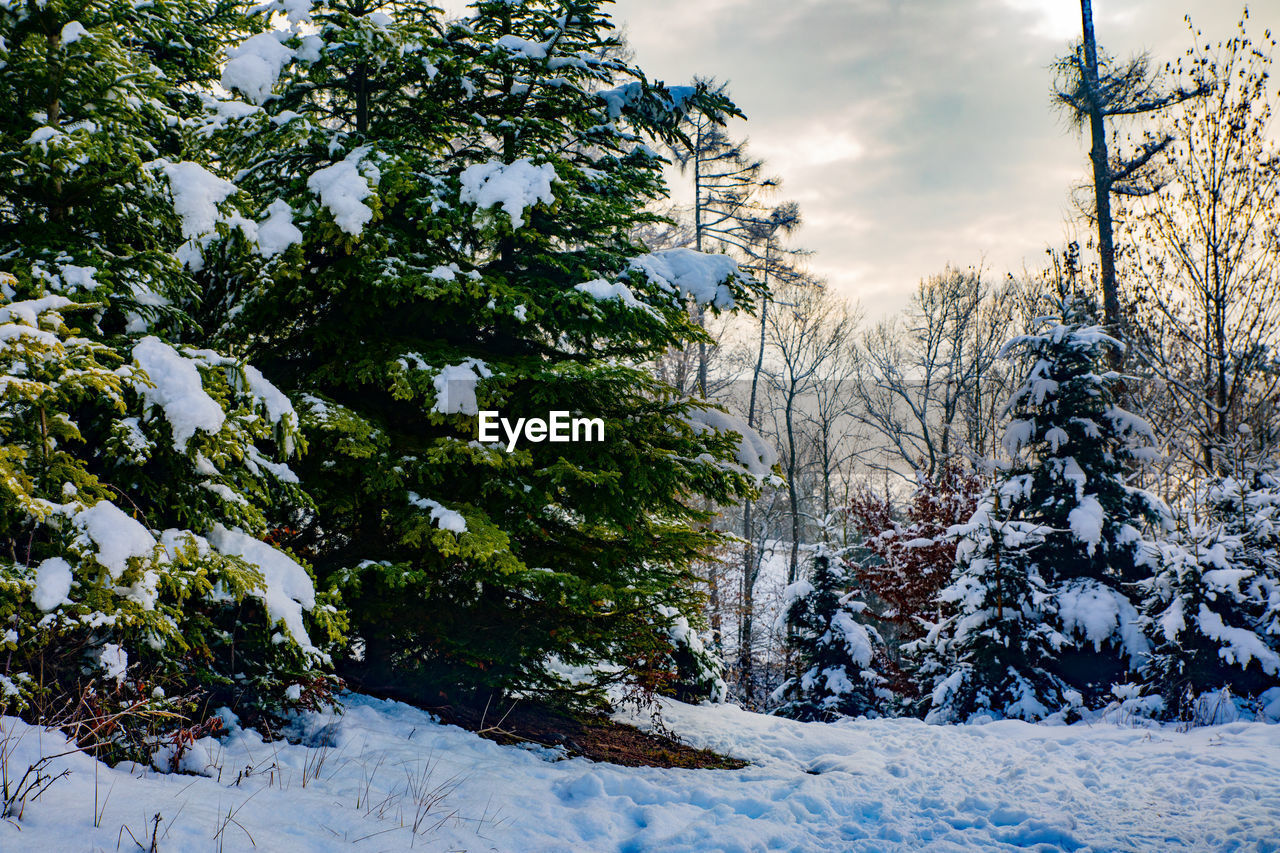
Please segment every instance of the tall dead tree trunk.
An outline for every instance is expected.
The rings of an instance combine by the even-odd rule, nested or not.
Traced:
[[[1112,333],[1123,339],[1123,322],[1117,284],[1111,203],[1112,176],[1106,138],[1105,113],[1100,95],[1097,46],[1091,0],[1081,0],[1084,56],[1084,80],[1091,137],[1090,157],[1092,165],[1095,201],[1095,210],[1104,304],[1105,323]]]

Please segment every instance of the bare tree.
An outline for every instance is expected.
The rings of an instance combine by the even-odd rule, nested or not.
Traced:
[[[852,410],[854,397],[853,386],[858,377],[858,364],[856,356],[856,332],[861,323],[861,315],[851,308],[846,320],[839,328],[848,334],[847,339],[839,343],[819,381],[814,384],[811,402],[802,412],[802,424],[811,441],[816,480],[815,513],[820,519],[822,532],[832,536],[841,531],[840,544],[847,544],[848,532],[847,525],[837,530],[838,510],[847,505],[853,491],[855,466],[859,459],[866,439]]]
[[[751,370],[749,392],[746,411],[748,427],[758,428],[760,382],[764,367],[772,290],[780,284],[785,285],[797,283],[803,276],[795,260],[804,253],[788,249],[782,242],[783,237],[794,232],[802,224],[798,206],[793,203],[784,203],[751,223],[747,233],[750,262],[747,269],[760,281],[762,294],[759,313],[759,340]],[[738,664],[740,683],[745,693],[753,678],[753,663],[755,592],[761,569],[762,547],[757,546],[754,513],[756,503],[749,501],[743,506],[742,519],[743,553],[741,587],[741,613]]]
[[[948,268],[941,274],[922,281],[904,313],[876,325],[866,332],[857,351],[858,373],[850,389],[857,403],[853,416],[873,437],[862,462],[869,468],[892,472],[910,479],[917,468],[931,478],[952,455],[965,452],[984,453],[992,443],[993,405],[999,391],[988,386],[1000,374],[993,370],[998,350],[1009,332],[1007,313],[999,309],[1008,302],[996,300],[979,271]]]
[[[1125,268],[1142,315],[1140,349],[1143,361],[1166,390],[1166,407],[1157,413],[1165,430],[1192,438],[1170,445],[1192,473],[1225,473],[1244,424],[1259,450],[1270,450],[1277,442],[1275,410],[1280,370],[1275,348],[1280,341],[1280,155],[1271,139],[1270,51],[1276,43],[1268,34],[1264,46],[1251,41],[1241,20],[1239,34],[1208,53],[1198,30],[1183,73],[1188,87],[1212,91],[1208,96],[1185,102],[1169,114],[1165,136],[1172,141],[1169,189],[1126,210],[1126,240],[1134,246]]]
[[[688,146],[672,149],[676,160],[685,173],[691,173],[693,194],[692,246],[699,251],[730,251],[743,256],[751,256],[753,245],[753,225],[769,215],[760,198],[778,187],[778,179],[763,176],[764,161],[749,155],[746,140],[734,140],[724,126],[699,113],[692,113],[689,119]],[[708,397],[709,345],[701,341],[698,345],[698,386],[702,397]],[[721,94],[727,91],[723,84],[717,87],[713,81],[700,81]],[[702,308],[694,308],[695,316],[700,325],[706,321]]]
[[[856,316],[847,303],[833,294],[819,280],[775,287],[775,309],[767,324],[768,355],[763,373],[772,392],[780,443],[783,473],[787,480],[791,543],[787,582],[792,584],[797,577],[804,522],[800,488],[805,440],[803,429],[804,408],[841,354],[848,351],[856,325]]]

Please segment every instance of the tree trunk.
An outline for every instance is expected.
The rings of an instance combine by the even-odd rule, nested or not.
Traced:
[[[1084,74],[1088,95],[1091,141],[1090,157],[1093,170],[1098,241],[1104,302],[1105,322],[1112,334],[1123,340],[1123,324],[1116,277],[1112,214],[1110,205],[1111,187],[1110,163],[1106,138],[1105,118],[1100,100],[1097,49],[1091,4],[1091,0],[1081,0],[1085,63]],[[1116,354],[1117,361],[1122,360],[1124,354]]]
[[[793,386],[788,395],[785,418],[788,444],[788,467],[787,471],[789,507],[791,516],[791,544],[787,583],[792,585],[797,580],[800,528],[799,498],[796,482],[797,457],[794,424],[794,404],[795,390]]]
[[[749,501],[744,508],[743,521],[743,537],[745,541],[743,558],[742,597],[739,616],[738,657],[738,678],[739,690],[743,700],[749,702],[752,690],[753,670],[753,660],[752,655],[754,623],[754,586],[757,578],[756,559],[752,535],[752,505]]]
[[[752,653],[754,621],[754,588],[758,574],[757,557],[754,551],[754,532],[752,527],[753,503],[748,500],[743,511],[743,538],[745,542],[743,560],[742,597],[739,630],[739,689],[744,699],[750,698],[753,673]],[[763,278],[766,294],[762,299],[760,327],[760,340],[756,363],[753,369],[748,409],[748,427],[755,428],[757,400],[759,381],[762,371],[766,339],[768,299],[768,248],[766,248],[766,266]]]

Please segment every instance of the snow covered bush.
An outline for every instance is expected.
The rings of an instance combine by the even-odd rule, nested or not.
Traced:
[[[861,620],[867,608],[851,589],[853,574],[844,558],[823,544],[815,550],[810,579],[794,582],[786,591],[785,617],[791,650],[795,657],[797,674],[778,687],[773,698],[780,703],[776,714],[803,720],[831,720],[844,716],[876,715],[893,696],[877,668],[883,655],[883,641],[875,628]]]
[[[1020,355],[1027,365],[1026,377],[1004,409],[1009,419],[1003,445],[1013,461],[1002,469],[971,521],[955,530],[963,538],[952,583],[941,596],[957,608],[919,644],[934,685],[925,710],[933,720],[963,719],[975,713],[1036,719],[1081,707],[1098,707],[1110,700],[1113,684],[1127,681],[1149,651],[1135,603],[1137,584],[1152,574],[1157,549],[1148,539],[1170,527],[1169,510],[1153,495],[1130,484],[1133,472],[1155,457],[1154,437],[1144,421],[1116,405],[1116,388],[1123,377],[1105,367],[1108,352],[1122,345],[1092,323],[1092,307],[1081,298],[1063,300],[1061,319],[1046,321],[1043,331],[1009,341],[1003,355]]]
[[[1006,492],[998,488],[982,500],[970,521],[954,530],[961,537],[953,581],[939,596],[953,614],[933,627],[925,637],[908,647],[917,660],[917,671],[928,687],[922,701],[927,721],[937,723],[963,722],[980,717],[1037,720],[1079,705],[1080,697],[1054,672],[1055,660],[1066,640],[1046,619],[1053,601],[1036,554],[1048,531],[1036,523],[1014,519]]]
[[[1222,525],[1224,531],[1240,540],[1241,548],[1234,560],[1236,567],[1252,572],[1244,583],[1254,602],[1252,626],[1272,651],[1280,652],[1280,468],[1271,458],[1241,463],[1238,476],[1224,477],[1206,490],[1205,499],[1209,521]]]
[[[666,677],[654,687],[655,691],[689,703],[707,702],[720,703],[728,699],[728,687],[724,679],[724,664],[720,657],[704,643],[702,634],[692,625],[687,617],[672,608],[659,605],[659,616],[668,622],[667,642],[660,652],[660,660],[665,660]]]
[[[243,227],[205,248],[202,277],[223,312],[209,316],[226,342],[254,351],[265,374],[296,398],[311,451],[295,466],[319,508],[292,541],[312,555],[319,576],[342,587],[360,652],[342,663],[343,672],[363,688],[430,702],[487,702],[504,693],[569,689],[547,660],[612,674],[621,661],[654,661],[654,649],[674,651],[665,610],[697,612],[692,563],[719,540],[703,507],[734,501],[754,488],[761,460],[737,432],[692,422],[695,408],[640,366],[670,345],[705,338],[686,310],[691,299],[724,310],[751,297],[732,260],[690,252],[650,253],[626,238],[662,191],[662,160],[644,143],[673,138],[685,109],[724,116],[733,106],[701,89],[667,90],[615,58],[604,4],[481,0],[465,21],[446,24],[438,11],[413,1],[370,13],[360,3],[332,2],[311,5],[307,23],[232,47],[223,83],[243,99],[211,109],[206,125],[249,198],[256,239]],[[478,441],[478,411],[497,410],[513,420],[560,410],[605,420],[602,442],[505,444]]]

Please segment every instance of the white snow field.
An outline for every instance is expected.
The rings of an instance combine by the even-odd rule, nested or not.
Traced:
[[[691,743],[739,756],[754,763],[738,771],[633,769],[567,758],[550,749],[499,746],[402,704],[348,695],[345,714],[309,717],[298,729],[314,746],[262,742],[252,731],[236,729],[223,742],[203,741],[185,763],[211,776],[167,775],[134,765],[110,769],[78,753],[55,759],[48,768],[72,771],[27,808],[19,824],[0,822],[0,851],[121,851],[149,849],[148,822],[159,813],[159,851],[615,851],[1003,851],[1280,851],[1280,726],[1240,722],[1184,732],[1103,724],[1058,727],[1013,722],[947,727],[906,720],[799,723],[721,706],[664,705],[663,720]],[[4,718],[10,777],[37,759],[66,749],[63,737]]]

